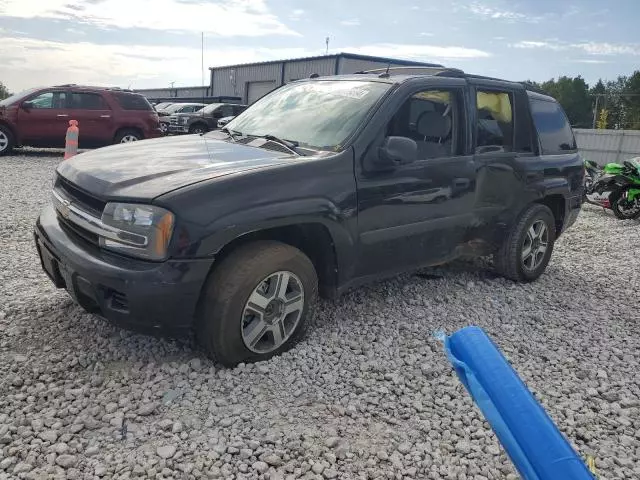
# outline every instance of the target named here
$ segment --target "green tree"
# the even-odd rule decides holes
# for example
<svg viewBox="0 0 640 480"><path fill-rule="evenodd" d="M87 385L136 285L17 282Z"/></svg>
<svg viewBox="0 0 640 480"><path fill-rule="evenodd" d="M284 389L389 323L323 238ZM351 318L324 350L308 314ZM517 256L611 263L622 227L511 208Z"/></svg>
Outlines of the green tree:
<svg viewBox="0 0 640 480"><path fill-rule="evenodd" d="M10 96L10 94L8 90L5 85L1 82L0 83L0 100L2 100Z"/></svg>
<svg viewBox="0 0 640 480"><path fill-rule="evenodd" d="M592 104L592 99L589 94L589 86L580 75L574 78L564 76L560 76L557 80L553 79L541 84L541 88L549 94L558 100L566 112L572 126L580 128L591 128L593 119Z"/></svg>
<svg viewBox="0 0 640 480"><path fill-rule="evenodd" d="M621 102L625 110L625 123L624 128L633 129L640 129L640 71L635 71L631 76L627 78L622 90L623 95L621 99Z"/></svg>

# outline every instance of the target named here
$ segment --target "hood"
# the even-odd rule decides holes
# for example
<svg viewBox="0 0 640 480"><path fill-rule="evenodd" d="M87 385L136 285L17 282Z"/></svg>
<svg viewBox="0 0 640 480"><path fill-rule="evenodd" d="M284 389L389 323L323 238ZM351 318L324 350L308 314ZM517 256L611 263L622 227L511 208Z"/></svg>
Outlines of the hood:
<svg viewBox="0 0 640 480"><path fill-rule="evenodd" d="M175 117L184 117L188 118L199 117L207 118L211 116L209 115L205 115L199 112L192 112L188 113L175 113L170 116Z"/></svg>
<svg viewBox="0 0 640 480"><path fill-rule="evenodd" d="M58 173L83 189L106 200L115 199L123 199L147 201L176 189L202 181L290 162L295 156L259 148L229 142L213 138L209 135L184 135L186 136L167 137L105 147L77 155L71 159L63 162L58 166Z"/></svg>

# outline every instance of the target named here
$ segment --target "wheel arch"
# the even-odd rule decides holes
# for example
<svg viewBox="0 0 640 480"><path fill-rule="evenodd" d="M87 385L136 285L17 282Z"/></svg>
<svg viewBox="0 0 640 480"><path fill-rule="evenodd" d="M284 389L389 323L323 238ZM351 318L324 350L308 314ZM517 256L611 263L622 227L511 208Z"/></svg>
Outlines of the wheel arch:
<svg viewBox="0 0 640 480"><path fill-rule="evenodd" d="M144 136L143 130L139 127L135 126L124 126L117 128L113 137L113 141L115 142L119 135L126 131L132 131L139 134L141 138L142 139L146 138Z"/></svg>
<svg viewBox="0 0 640 480"><path fill-rule="evenodd" d="M294 247L300 250L311 260L318 276L319 287L321 295L327 297L334 297L337 291L338 281L338 259L335 242L328 227L320 222L306 222L279 226L252 231L239 235L222 246L215 255L215 261L208 275L211 275L221 261L240 246L256 241L267 240L277 241Z"/></svg>

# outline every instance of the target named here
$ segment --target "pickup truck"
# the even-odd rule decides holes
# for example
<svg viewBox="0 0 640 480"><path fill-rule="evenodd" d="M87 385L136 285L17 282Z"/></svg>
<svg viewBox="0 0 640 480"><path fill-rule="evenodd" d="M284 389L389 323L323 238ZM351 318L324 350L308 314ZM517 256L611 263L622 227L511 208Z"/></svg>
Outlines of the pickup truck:
<svg viewBox="0 0 640 480"><path fill-rule="evenodd" d="M238 115L247 108L245 105L220 103L215 103L207 106L197 112L191 113L184 113L178 112L169 116L169 123L168 132L174 134L183 134L187 133L196 134L202 134L217 129L219 120L226 117Z"/></svg>
<svg viewBox="0 0 640 480"><path fill-rule="evenodd" d="M443 67L378 71L295 81L260 99L221 130L202 135L187 135L109 147L81 154L58 165L53 190L53 204L45 208L35 225L35 238L43 269L59 289L64 287L81 306L125 327L167 332L195 330L197 340L224 365L264 360L289 348L300 340L321 296L334 297L348 289L398 273L440 264L462 256L493 256L496 272L517 282L535 281L546 270L557 238L576 221L581 208L584 168L566 115L555 100L518 83L482 77Z"/></svg>

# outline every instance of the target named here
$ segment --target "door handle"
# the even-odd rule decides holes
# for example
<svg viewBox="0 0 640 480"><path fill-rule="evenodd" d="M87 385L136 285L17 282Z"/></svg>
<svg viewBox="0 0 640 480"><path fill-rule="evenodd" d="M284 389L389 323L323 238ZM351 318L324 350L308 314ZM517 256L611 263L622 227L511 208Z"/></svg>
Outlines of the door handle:
<svg viewBox="0 0 640 480"><path fill-rule="evenodd" d="M57 114L57 117L67 117L70 115L64 114Z"/></svg>
<svg viewBox="0 0 640 480"><path fill-rule="evenodd" d="M100 115L100 118L109 118L112 116L108 115Z"/></svg>

